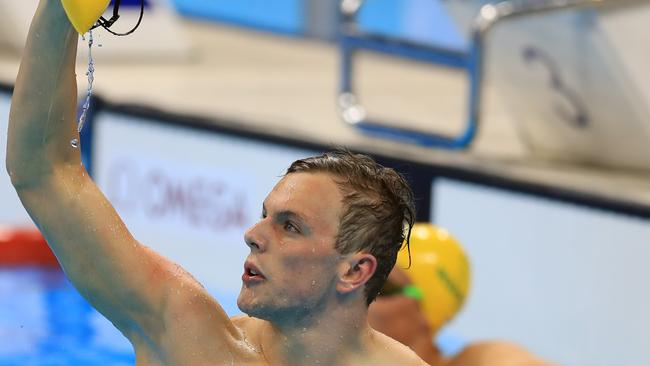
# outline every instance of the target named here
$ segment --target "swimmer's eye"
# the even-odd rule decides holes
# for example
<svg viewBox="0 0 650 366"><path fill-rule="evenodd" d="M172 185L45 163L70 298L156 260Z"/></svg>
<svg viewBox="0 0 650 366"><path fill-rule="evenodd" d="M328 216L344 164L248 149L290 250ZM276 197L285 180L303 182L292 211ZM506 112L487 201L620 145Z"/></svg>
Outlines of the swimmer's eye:
<svg viewBox="0 0 650 366"><path fill-rule="evenodd" d="M290 232L296 233L300 233L300 231L296 225L289 221L286 221L284 225L284 229Z"/></svg>

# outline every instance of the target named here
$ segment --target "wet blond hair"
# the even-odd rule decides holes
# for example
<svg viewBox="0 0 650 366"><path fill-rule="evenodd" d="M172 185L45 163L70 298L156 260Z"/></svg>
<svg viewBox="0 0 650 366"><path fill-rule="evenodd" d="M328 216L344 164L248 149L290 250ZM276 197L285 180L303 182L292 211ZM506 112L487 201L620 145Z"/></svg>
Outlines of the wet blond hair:
<svg viewBox="0 0 650 366"><path fill-rule="evenodd" d="M406 239L407 245L410 232L415 220L415 210L412 191L406 180L393 169L384 167L366 155L356 154L346 150L338 150L295 161L289 167L286 174L302 172L312 173L323 172L331 174L343 195L343 211L334 249L343 255L364 251L374 255L378 264L375 272L365 285L366 300L368 305L376 298L396 262L397 254Z"/></svg>

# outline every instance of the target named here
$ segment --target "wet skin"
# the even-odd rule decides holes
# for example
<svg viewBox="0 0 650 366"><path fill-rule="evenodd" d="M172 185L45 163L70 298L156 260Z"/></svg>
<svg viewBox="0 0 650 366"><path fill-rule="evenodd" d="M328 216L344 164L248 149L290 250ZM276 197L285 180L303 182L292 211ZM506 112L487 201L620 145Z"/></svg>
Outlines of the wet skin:
<svg viewBox="0 0 650 366"><path fill-rule="evenodd" d="M315 309L321 308L327 299L336 295L337 266L342 257L334 248L342 208L342 196L336 184L329 176L322 174L295 173L285 177L278 183L265 200L262 209L261 219L245 233L245 240L251 250L246 263L255 267L261 275L248 277L245 270L241 292L238 299L238 307L247 314L268 320L273 319L304 317L307 322Z"/></svg>
<svg viewBox="0 0 650 366"><path fill-rule="evenodd" d="M406 360L420 364L411 351L373 330L366 324L364 300L362 288L351 288L349 282L341 281L350 273L350 256L339 255L334 246L343 209L342 195L333 177L323 173L292 173L283 178L264 201L260 221L246 232L245 241L252 251L246 262L242 288L238 301L241 310L257 318L238 318L234 321L249 334L255 334L254 343L263 353L266 361L272 364L387 364ZM361 304L358 310L354 310L356 304Z"/></svg>
<svg viewBox="0 0 650 366"><path fill-rule="evenodd" d="M393 365L397 364L416 365L424 364L412 351L368 326L363 291L353 282L346 282L350 272L350 256L342 256L333 248L342 207L341 195L335 182L326 174L289 174L280 181L264 201L261 219L245 233L245 240L251 251L245 265L242 288L238 301L240 308L249 315L226 320L218 310L218 304L196 285L185 285L172 301L169 309L174 309L167 343L176 345L169 349L165 360L145 344L136 345L146 350L141 364L172 363L215 364L215 359L236 364L285 365ZM223 322L229 323L235 328L231 334L224 337ZM179 278L191 281L189 274Z"/></svg>

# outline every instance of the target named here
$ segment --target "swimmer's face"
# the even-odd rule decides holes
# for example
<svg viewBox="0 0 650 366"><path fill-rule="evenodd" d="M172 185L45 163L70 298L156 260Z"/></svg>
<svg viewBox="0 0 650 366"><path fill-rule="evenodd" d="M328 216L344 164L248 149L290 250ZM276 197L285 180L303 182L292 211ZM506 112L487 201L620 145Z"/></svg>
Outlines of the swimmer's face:
<svg viewBox="0 0 650 366"><path fill-rule="evenodd" d="M265 319L278 319L287 316L297 316L301 313L311 313L334 297L336 292L337 274L337 266L343 259L335 249L335 242L343 209L342 196L337 185L329 174L322 173L292 173L284 177L274 188L264 201L261 219L245 233L245 240L251 251L244 266L243 283L237 304L241 310L249 315Z"/></svg>

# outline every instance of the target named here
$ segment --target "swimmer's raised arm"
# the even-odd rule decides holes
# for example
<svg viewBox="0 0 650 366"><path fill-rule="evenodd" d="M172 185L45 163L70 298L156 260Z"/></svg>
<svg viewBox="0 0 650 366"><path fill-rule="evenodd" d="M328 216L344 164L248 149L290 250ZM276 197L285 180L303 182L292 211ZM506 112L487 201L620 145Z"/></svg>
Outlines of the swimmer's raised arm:
<svg viewBox="0 0 650 366"><path fill-rule="evenodd" d="M44 235L73 284L93 305L108 318L134 343L159 344L181 316L174 304L191 296L197 300L193 302L197 312L224 325L211 335L218 344L220 336L225 341L238 336L235 328L216 302L193 280L175 265L138 243L131 235L111 205L89 177L81 163L79 150L71 145L71 140L78 138L76 127L77 92L75 72L75 63L78 35L70 24L59 0L41 0L31 25L13 96L9 126L7 156L7 170L23 204Z"/></svg>

